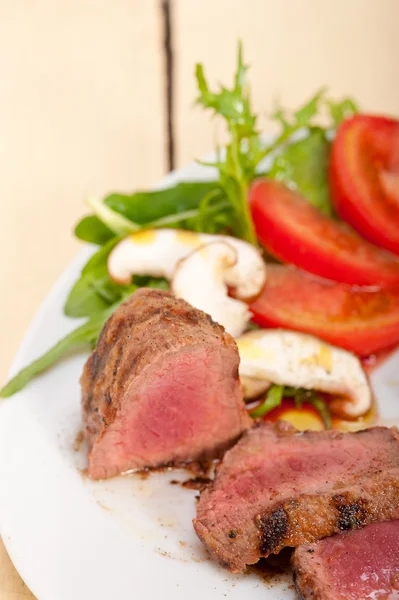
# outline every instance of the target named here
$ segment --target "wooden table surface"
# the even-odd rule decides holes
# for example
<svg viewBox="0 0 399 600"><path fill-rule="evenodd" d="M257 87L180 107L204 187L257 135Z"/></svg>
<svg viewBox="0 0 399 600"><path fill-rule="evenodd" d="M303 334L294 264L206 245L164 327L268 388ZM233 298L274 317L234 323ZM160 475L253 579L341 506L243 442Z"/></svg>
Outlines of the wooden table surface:
<svg viewBox="0 0 399 600"><path fill-rule="evenodd" d="M0 382L5 380L10 363L29 323L48 290L80 247L70 232L73 225L85 211L84 198L89 194L103 195L112 190L132 190L152 185L167 171L166 83L161 0L74 0L55 2L51 0L3 0L0 4L0 143L2 230L0 260L0 279L3 283L0 298L0 324L3 342L0 348ZM172 23L175 163L177 167L212 149L216 137L223 140L223 131L193 104L196 93L193 75L194 62L202 61L213 81L231 81L237 38L243 39L246 58L252 66L251 78L254 103L263 124L277 99L293 108L326 82L335 96L351 93L369 110L394 113L399 105L399 85L397 74L399 1L395 0L280 0L171 0ZM33 597L12 566L4 549L0 544L0 600L19 600Z"/></svg>

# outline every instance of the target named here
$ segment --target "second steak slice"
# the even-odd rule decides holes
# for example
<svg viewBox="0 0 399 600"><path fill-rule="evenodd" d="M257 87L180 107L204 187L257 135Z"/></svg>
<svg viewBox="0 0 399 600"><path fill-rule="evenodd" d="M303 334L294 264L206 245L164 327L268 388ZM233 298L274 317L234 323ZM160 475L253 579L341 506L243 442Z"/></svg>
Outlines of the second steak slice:
<svg viewBox="0 0 399 600"><path fill-rule="evenodd" d="M238 374L239 357L237 347L232 337L206 314L160 290L140 289L115 311L105 326L95 350L87 362L81 379L83 414L86 440L89 446L89 474L94 478L106 478L128 470L172 464L180 465L189 461L213 457L230 446L250 424L243 400Z"/></svg>
<svg viewBox="0 0 399 600"><path fill-rule="evenodd" d="M294 578L299 597L304 600L399 600L399 521L393 521L373 524L361 530L346 532L340 535L333 536L312 544L307 544L296 549L293 556Z"/></svg>
<svg viewBox="0 0 399 600"><path fill-rule="evenodd" d="M287 423L281 422L274 426L261 422L245 434L232 450L227 452L217 471L214 482L201 495L194 524L196 532L217 560L224 566L234 572L239 572L272 553L277 553L285 546L293 547L347 530L359 528L377 520L381 521L399 518L399 432L394 428L390 429L379 427L355 433L332 431L298 433Z"/></svg>

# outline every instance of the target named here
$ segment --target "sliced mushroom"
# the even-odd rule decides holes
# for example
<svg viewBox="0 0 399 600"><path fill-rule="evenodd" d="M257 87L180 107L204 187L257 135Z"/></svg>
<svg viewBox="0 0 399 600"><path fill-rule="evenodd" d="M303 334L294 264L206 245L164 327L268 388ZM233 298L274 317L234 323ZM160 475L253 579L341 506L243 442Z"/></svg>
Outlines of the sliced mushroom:
<svg viewBox="0 0 399 600"><path fill-rule="evenodd" d="M358 358L347 351L330 345L312 336L295 332L280 330L259 330L246 333L236 340L240 354L240 377L295 387L322 391L336 396L330 405L334 413L347 418L354 418L365 414L371 408L372 394L367 377Z"/></svg>
<svg viewBox="0 0 399 600"><path fill-rule="evenodd" d="M144 230L130 235L119 242L111 252L108 259L108 272L111 279L118 283L128 285L131 280L132 275L149 275L171 279L176 267L177 263L197 248L205 244L216 242L226 242L236 251L236 259L233 266L225 270L224 280L228 286L235 288L235 296L241 299L249 299L256 296L261 290L266 280L266 265L259 252L253 245L229 236L205 234L173 229L159 229L155 230Z"/></svg>
<svg viewBox="0 0 399 600"><path fill-rule="evenodd" d="M227 277L230 285L235 285L237 283L232 274L237 263L237 251L229 244L220 241L201 246L179 262L172 279L171 288L176 297L184 299L196 308L200 309L209 314L213 320L224 326L226 330L234 337L240 335L246 328L251 316L246 303L228 296Z"/></svg>

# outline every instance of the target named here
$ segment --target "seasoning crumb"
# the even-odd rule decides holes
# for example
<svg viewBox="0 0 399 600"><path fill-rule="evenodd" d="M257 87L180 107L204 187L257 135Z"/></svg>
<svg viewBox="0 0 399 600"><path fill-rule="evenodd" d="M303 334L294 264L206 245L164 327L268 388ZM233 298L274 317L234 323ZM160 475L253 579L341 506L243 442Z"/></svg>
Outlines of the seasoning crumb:
<svg viewBox="0 0 399 600"><path fill-rule="evenodd" d="M212 481L210 479L206 477L199 476L185 481L181 484L183 488L201 491Z"/></svg>
<svg viewBox="0 0 399 600"><path fill-rule="evenodd" d="M73 445L73 451L75 452L79 452L81 448L82 444L84 440L84 435L83 430L80 430L76 435Z"/></svg>
<svg viewBox="0 0 399 600"><path fill-rule="evenodd" d="M232 530L228 533L228 537L231 539L237 538L236 537L236 532Z"/></svg>

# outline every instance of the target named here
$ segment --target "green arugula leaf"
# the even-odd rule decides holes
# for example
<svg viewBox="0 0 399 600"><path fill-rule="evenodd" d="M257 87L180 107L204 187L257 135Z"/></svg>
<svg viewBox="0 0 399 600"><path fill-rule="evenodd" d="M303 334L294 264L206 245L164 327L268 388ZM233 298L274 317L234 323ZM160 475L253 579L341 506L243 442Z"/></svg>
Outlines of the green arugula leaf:
<svg viewBox="0 0 399 600"><path fill-rule="evenodd" d="M332 425L332 419L330 410L328 405L318 392L301 388L298 389L294 388L286 387L284 393L284 397L293 397L296 408L300 409L304 403L310 404L312 406L318 411L325 425L326 429L331 429Z"/></svg>
<svg viewBox="0 0 399 600"><path fill-rule="evenodd" d="M257 240L247 200L247 194L252 174L255 173L258 162L261 158L259 150L260 143L258 133L256 129L256 115L252 112L250 94L244 78L248 67L243 62L241 42L238 48L237 68L232 89L222 86L215 92L210 91L204 72L203 66L197 63L195 71L199 93L197 103L225 120L231 139L226 148L225 160L221 159L218 152L218 159L214 165L219 171L219 184L231 205L232 211L232 217L231 228L234 235L257 245ZM251 153L245 153L244 148L251 148Z"/></svg>
<svg viewBox="0 0 399 600"><path fill-rule="evenodd" d="M264 149L262 156L264 157L272 153L281 152L291 140L292 136L299 131L304 129L314 127L313 119L318 116L322 104L325 100L326 88L323 87L301 107L292 114L280 107L273 113L273 118L280 123L282 130L275 140Z"/></svg>
<svg viewBox="0 0 399 600"><path fill-rule="evenodd" d="M296 130L303 127L308 127L312 121L313 118L319 114L320 104L323 99L324 101L327 91L327 87L323 87L316 92L316 93L307 103L294 113L294 120L292 125Z"/></svg>
<svg viewBox="0 0 399 600"><path fill-rule="evenodd" d="M259 418L264 416L272 410L280 406L284 395L284 386L280 385L272 385L267 392L264 402L253 411L251 413L251 418Z"/></svg>
<svg viewBox="0 0 399 600"><path fill-rule="evenodd" d="M314 393L308 402L318 411L325 425L326 429L332 429L332 419L330 410L327 403L323 399L322 397Z"/></svg>
<svg viewBox="0 0 399 600"><path fill-rule="evenodd" d="M74 233L76 237L82 241L99 245L103 245L116 235L105 225L102 222L96 215L90 215L85 217L75 226Z"/></svg>
<svg viewBox="0 0 399 600"><path fill-rule="evenodd" d="M14 394L27 385L31 379L46 370L68 354L84 349L90 349L96 342L106 321L118 305L116 304L99 313L59 341L43 355L24 368L5 385L0 391L0 397L5 398Z"/></svg>
<svg viewBox="0 0 399 600"><path fill-rule="evenodd" d="M287 145L275 158L267 176L284 182L289 187L296 190L314 206L319 209L325 214L329 215L333 214L328 178L328 172L331 144L326 138L325 131L319 128L311 128L309 135L305 138Z"/></svg>
<svg viewBox="0 0 399 600"><path fill-rule="evenodd" d="M351 117L359 112L359 108L352 98L344 98L343 100L336 102L329 100L327 101L327 105L329 109L331 118L332 118L335 129L346 119Z"/></svg>
<svg viewBox="0 0 399 600"><path fill-rule="evenodd" d="M250 413L252 418L259 418L263 417L274 409L281 405L283 398L293 398L296 408L301 409L304 403L310 404L318 411L327 430L332 427L332 418L328 405L322 397L314 390L308 390L301 388L295 388L287 386L273 384L268 390L264 401L254 410Z"/></svg>

